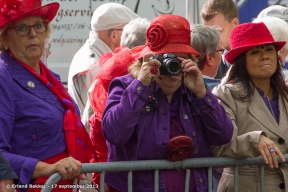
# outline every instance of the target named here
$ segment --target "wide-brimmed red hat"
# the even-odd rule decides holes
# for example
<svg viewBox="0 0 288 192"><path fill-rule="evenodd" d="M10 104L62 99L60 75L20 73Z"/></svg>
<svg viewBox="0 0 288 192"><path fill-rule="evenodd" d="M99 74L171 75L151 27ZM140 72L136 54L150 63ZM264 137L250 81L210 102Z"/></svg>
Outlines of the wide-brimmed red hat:
<svg viewBox="0 0 288 192"><path fill-rule="evenodd" d="M259 22L261 23L249 23L241 24L237 26L231 31L230 36L230 46L231 50L226 53L225 58L232 65L236 57L254 47L261 45L268 44L272 44L276 45L276 50L278 51L287 43L284 41L275 41L269 30L263 22Z"/></svg>
<svg viewBox="0 0 288 192"><path fill-rule="evenodd" d="M32 16L41 16L45 18L48 23L52 21L56 14L59 8L59 3L56 2L52 3L42 6L41 5L42 0L0 0L0 29L8 24L9 24L18 20Z"/></svg>
<svg viewBox="0 0 288 192"><path fill-rule="evenodd" d="M146 36L146 47L140 52L139 58L143 57L145 53L150 52L154 52L155 54L172 53L189 53L198 56L199 54L191 47L190 43L191 39L190 34L190 26L188 21L184 18L178 15L168 14L163 14L153 19L147 31Z"/></svg>

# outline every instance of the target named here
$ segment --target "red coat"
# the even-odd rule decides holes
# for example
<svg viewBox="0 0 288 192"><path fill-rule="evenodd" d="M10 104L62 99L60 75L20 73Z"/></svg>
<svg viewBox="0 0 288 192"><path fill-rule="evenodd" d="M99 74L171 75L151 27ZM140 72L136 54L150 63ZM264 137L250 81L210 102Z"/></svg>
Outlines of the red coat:
<svg viewBox="0 0 288 192"><path fill-rule="evenodd" d="M94 151L95 151L98 158L98 162L107 162L108 155L108 151L106 143L106 141L104 138L101 125L102 121L101 118L97 117L95 113L90 117L89 121L90 125L90 137L92 141L94 147ZM93 173L93 177L92 179L94 183L94 184L98 184L99 187L100 185L100 173Z"/></svg>

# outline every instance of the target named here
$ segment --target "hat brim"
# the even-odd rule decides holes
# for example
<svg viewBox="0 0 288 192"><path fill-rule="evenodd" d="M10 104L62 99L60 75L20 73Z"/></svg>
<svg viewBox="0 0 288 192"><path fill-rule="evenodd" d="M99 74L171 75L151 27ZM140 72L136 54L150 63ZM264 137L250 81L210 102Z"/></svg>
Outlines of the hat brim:
<svg viewBox="0 0 288 192"><path fill-rule="evenodd" d="M238 47L229 51L225 54L225 57L226 61L232 65L233 64L235 59L241 54L249 50L254 47L267 44L272 44L276 45L276 50L278 51L287 43L284 41L276 41L278 42L272 41L268 41L270 42L262 42L257 44L249 45Z"/></svg>
<svg viewBox="0 0 288 192"><path fill-rule="evenodd" d="M31 10L8 21L1 24L0 28L1 28L9 24L21 19L33 16L41 16L45 18L48 23L50 23L56 15L60 5L56 2L54 2Z"/></svg>
<svg viewBox="0 0 288 192"><path fill-rule="evenodd" d="M165 45L164 46L156 51L154 51L150 50L149 46L147 44L142 51L140 53L138 58L142 58L146 53L151 52L155 53L156 54L173 53L186 53L195 55L196 57L200 55L190 46L185 44L174 43L170 43Z"/></svg>

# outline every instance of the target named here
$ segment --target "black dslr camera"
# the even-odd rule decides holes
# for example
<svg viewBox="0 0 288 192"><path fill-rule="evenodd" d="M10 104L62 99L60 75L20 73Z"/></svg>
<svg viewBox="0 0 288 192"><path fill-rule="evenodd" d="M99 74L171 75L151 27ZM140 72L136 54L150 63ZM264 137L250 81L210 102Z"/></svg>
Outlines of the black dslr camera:
<svg viewBox="0 0 288 192"><path fill-rule="evenodd" d="M169 75L167 76L179 75L181 70L181 62L174 54L170 53L166 53L164 54L160 54L156 55L156 59L160 61L161 62L161 66L159 70L160 70L160 75Z"/></svg>

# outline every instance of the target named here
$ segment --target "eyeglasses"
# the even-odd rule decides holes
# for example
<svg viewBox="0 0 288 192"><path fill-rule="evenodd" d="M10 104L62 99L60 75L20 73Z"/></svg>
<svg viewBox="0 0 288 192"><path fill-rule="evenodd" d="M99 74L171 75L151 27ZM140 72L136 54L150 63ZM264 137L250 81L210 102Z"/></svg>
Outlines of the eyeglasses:
<svg viewBox="0 0 288 192"><path fill-rule="evenodd" d="M50 42L47 46L46 44L46 49L49 50L50 50L51 46Z"/></svg>
<svg viewBox="0 0 288 192"><path fill-rule="evenodd" d="M46 31L47 29L47 22L40 22L38 23L37 23L33 25L23 25L11 27L7 28L10 29L14 29L17 35L20 36L24 36L28 35L29 31L30 31L31 27L33 27L36 33L42 33Z"/></svg>
<svg viewBox="0 0 288 192"><path fill-rule="evenodd" d="M223 55L224 53L224 49L220 49L215 51L216 53L217 51L221 54Z"/></svg>

